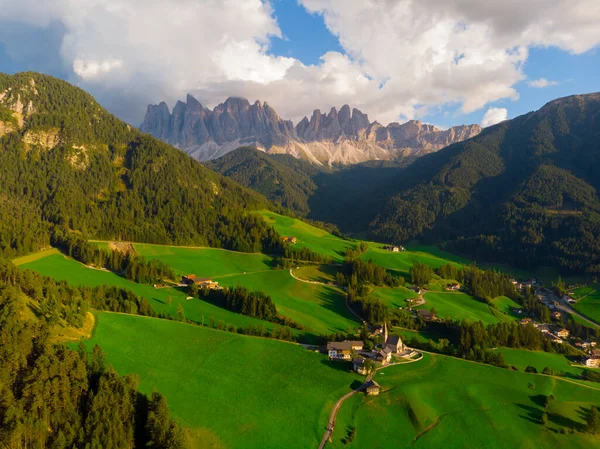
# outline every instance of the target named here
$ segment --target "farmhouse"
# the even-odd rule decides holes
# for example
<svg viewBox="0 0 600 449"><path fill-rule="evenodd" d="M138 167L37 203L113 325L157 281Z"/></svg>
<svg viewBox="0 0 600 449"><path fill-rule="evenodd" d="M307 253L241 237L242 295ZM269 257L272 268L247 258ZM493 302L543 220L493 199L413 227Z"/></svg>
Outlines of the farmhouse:
<svg viewBox="0 0 600 449"><path fill-rule="evenodd" d="M569 331L566 329L562 329L557 332L557 336L561 338L567 338L569 335Z"/></svg>
<svg viewBox="0 0 600 449"><path fill-rule="evenodd" d="M391 360L392 350L386 346L381 350L377 352L376 357L376 361L382 364L383 365L390 362Z"/></svg>
<svg viewBox="0 0 600 449"><path fill-rule="evenodd" d="M283 240L285 243L296 244L297 242L297 238L294 236L285 236L284 235Z"/></svg>
<svg viewBox="0 0 600 449"><path fill-rule="evenodd" d="M422 310L417 310L417 314L426 321L433 321L435 316L431 311L424 309L420 309Z"/></svg>
<svg viewBox="0 0 600 449"><path fill-rule="evenodd" d="M532 319L530 318L524 318L519 321L519 324L524 325L528 325L528 324L532 323Z"/></svg>
<svg viewBox="0 0 600 449"><path fill-rule="evenodd" d="M194 284L202 288L206 287L210 289L214 289L218 288L218 281L213 281L209 278L197 278L195 274L190 274L181 278L181 283L186 285L190 285Z"/></svg>
<svg viewBox="0 0 600 449"><path fill-rule="evenodd" d="M365 361L367 361L363 358L356 358L354 359L353 360L353 370L359 374L364 375L368 374L365 365Z"/></svg>
<svg viewBox="0 0 600 449"><path fill-rule="evenodd" d="M380 385L375 381L371 380L365 384L365 391L367 395L379 395L380 391Z"/></svg>
<svg viewBox="0 0 600 449"><path fill-rule="evenodd" d="M327 342L327 349L328 355L331 360L351 360L351 351L353 350L357 351L362 350L364 345L362 341L345 341L341 342Z"/></svg>
<svg viewBox="0 0 600 449"><path fill-rule="evenodd" d="M448 284L445 289L448 291L456 291L460 290L461 285L458 283L450 283L452 284Z"/></svg>
<svg viewBox="0 0 600 449"><path fill-rule="evenodd" d="M394 252L398 252L400 251L400 247L399 246L391 245L387 245L382 248L385 250Z"/></svg>
<svg viewBox="0 0 600 449"><path fill-rule="evenodd" d="M591 356L586 359L585 363L587 367L600 367L600 350L594 350L591 352Z"/></svg>

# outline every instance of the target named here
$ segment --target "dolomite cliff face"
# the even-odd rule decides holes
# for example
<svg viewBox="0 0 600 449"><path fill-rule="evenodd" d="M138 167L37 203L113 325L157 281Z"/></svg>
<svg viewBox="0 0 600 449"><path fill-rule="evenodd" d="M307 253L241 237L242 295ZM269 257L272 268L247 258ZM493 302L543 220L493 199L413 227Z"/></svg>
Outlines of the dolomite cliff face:
<svg viewBox="0 0 600 449"><path fill-rule="evenodd" d="M282 119L268 104L257 101L251 105L246 99L231 97L211 110L202 106L193 96L188 95L185 104L179 100L171 112L165 102L155 105L149 105L141 130L182 149L200 161L218 158L241 146L253 146L268 153L284 153L318 164L353 164L373 160L391 160L406 156L419 156L477 135L481 130L480 125L463 125L444 130L413 120L403 124L395 123L384 126L376 122L370 122L367 115L345 104L339 111L334 107L326 114L316 109L309 118L305 117L295 126L291 121Z"/></svg>

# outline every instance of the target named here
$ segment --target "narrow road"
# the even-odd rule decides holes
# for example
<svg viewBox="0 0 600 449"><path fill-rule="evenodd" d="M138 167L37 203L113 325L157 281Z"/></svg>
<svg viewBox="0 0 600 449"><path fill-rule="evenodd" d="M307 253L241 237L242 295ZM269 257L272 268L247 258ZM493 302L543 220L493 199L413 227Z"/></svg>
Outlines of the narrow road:
<svg viewBox="0 0 600 449"><path fill-rule="evenodd" d="M334 430L336 418L338 412L340 408L344 401L353 395L364 390L366 385L373 377L374 373L370 373L363 384L354 390L348 393L339 399L334 406L330 415L327 428L319 446L319 449L323 449L329 439L332 435ZM397 365L412 363L422 360L422 352L421 357L416 359L412 359L404 362L394 363L378 367L375 371L379 371L386 368Z"/></svg>
<svg viewBox="0 0 600 449"><path fill-rule="evenodd" d="M366 379L364 383L356 389L348 393L339 399L334 406L330 414L327 429L323 437L319 446L319 449L323 449L331 436L333 432L335 425L336 417L339 410L344 401L353 395L361 391L365 388L366 383L370 381L372 377L371 373Z"/></svg>

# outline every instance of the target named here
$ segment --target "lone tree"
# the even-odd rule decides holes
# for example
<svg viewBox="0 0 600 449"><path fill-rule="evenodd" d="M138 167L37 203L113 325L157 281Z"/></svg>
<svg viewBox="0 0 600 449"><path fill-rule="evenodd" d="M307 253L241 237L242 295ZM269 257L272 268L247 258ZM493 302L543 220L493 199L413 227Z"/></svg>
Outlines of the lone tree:
<svg viewBox="0 0 600 449"><path fill-rule="evenodd" d="M596 406L592 405L592 406L588 415L587 422L587 430L593 434L597 434L600 430L600 417Z"/></svg>
<svg viewBox="0 0 600 449"><path fill-rule="evenodd" d="M366 359L364 365L367 375L374 373L376 370L377 365L376 364L373 360L369 359Z"/></svg>
<svg viewBox="0 0 600 449"><path fill-rule="evenodd" d="M181 304L178 304L177 309L177 320L183 322L185 322L186 319L183 307L182 308Z"/></svg>
<svg viewBox="0 0 600 449"><path fill-rule="evenodd" d="M525 369L525 372L530 373L537 373L537 369L535 367L531 366L527 366Z"/></svg>

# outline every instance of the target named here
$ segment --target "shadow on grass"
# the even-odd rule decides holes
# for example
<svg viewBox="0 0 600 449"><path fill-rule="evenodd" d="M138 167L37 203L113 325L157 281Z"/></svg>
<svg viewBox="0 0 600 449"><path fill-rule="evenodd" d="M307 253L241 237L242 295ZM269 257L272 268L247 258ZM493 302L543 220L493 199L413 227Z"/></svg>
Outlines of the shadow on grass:
<svg viewBox="0 0 600 449"><path fill-rule="evenodd" d="M535 424L541 424L542 414L543 416L543 411L536 407L531 406L523 404L516 403L515 405L526 413L526 415L521 415L519 416Z"/></svg>
<svg viewBox="0 0 600 449"><path fill-rule="evenodd" d="M352 363L348 361L326 360L322 360L321 363L330 368L340 371L347 372L352 370Z"/></svg>

